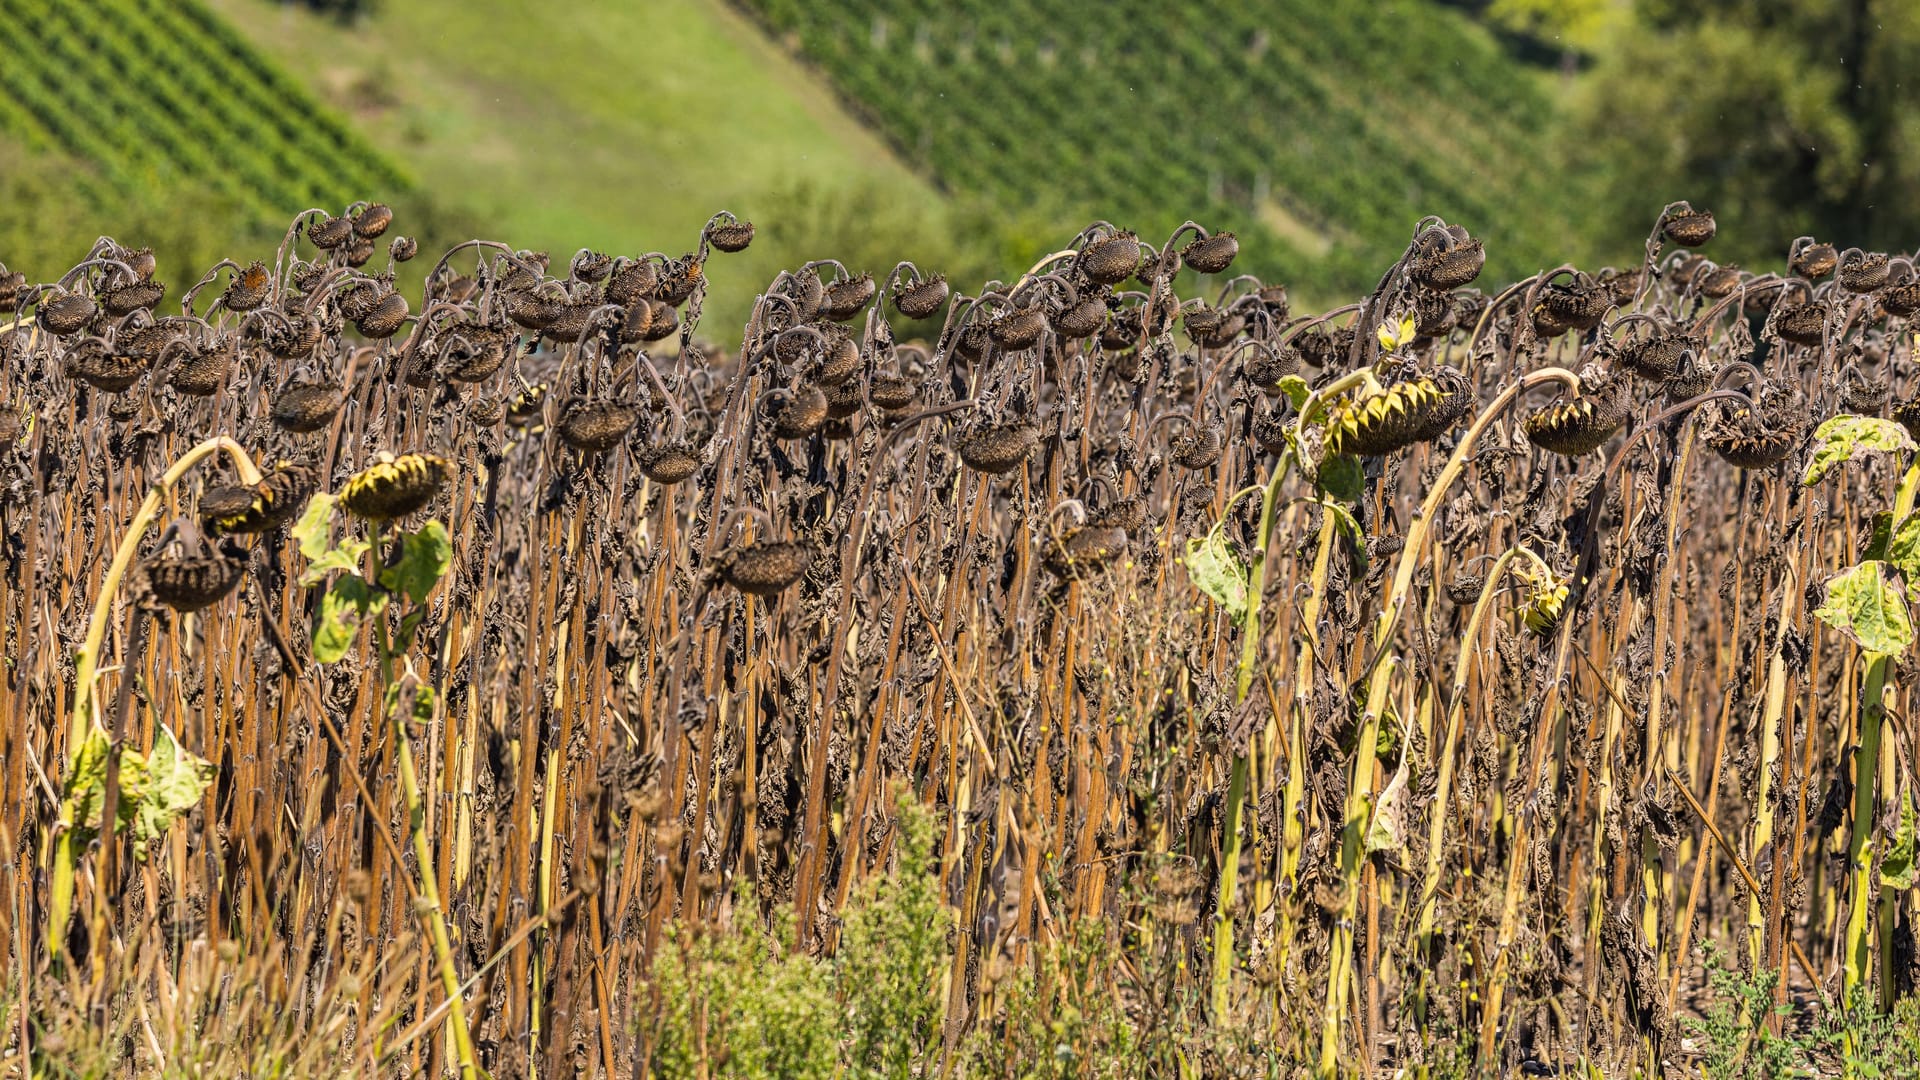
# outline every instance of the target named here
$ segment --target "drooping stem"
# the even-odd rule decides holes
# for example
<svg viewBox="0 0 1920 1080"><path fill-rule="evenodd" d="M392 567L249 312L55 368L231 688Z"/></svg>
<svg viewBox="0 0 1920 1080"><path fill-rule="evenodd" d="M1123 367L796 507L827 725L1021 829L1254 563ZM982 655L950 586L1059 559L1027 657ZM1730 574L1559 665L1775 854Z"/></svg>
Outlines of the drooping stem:
<svg viewBox="0 0 1920 1080"><path fill-rule="evenodd" d="M1329 960L1329 981L1322 1023L1318 1075L1325 1080L1336 1078L1359 899L1359 874L1374 805L1375 748L1378 742L1380 718L1385 709L1395 665L1387 652L1436 517L1452 483L1463 472L1480 436L1498 415L1523 392L1552 382L1578 389L1578 377L1563 368L1546 367L1527 374L1497 395L1462 437L1409 524L1394 577L1383 600L1372 641L1376 655L1358 731L1346 803L1341 845L1341 908L1333 927Z"/></svg>
<svg viewBox="0 0 1920 1080"><path fill-rule="evenodd" d="M66 749L69 764L88 738L95 720L92 691L99 657L118 588L139 549L141 539L158 512L162 497L203 459L222 451L230 457L242 484L259 484L262 474L235 440L221 435L196 445L175 461L148 492L124 535L104 576L90 618L87 637L75 657L75 688ZM50 850L45 854L51 873L47 943L50 954L61 956L70 915L78 860L76 799L70 794L63 799Z"/></svg>

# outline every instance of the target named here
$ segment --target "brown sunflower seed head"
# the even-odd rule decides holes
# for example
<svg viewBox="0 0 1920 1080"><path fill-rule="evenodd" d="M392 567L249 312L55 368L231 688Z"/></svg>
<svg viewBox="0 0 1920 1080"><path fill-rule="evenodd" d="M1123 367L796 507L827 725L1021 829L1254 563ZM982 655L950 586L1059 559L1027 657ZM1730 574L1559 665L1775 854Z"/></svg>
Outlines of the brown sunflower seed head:
<svg viewBox="0 0 1920 1080"><path fill-rule="evenodd" d="M1773 325L1777 334L1788 342L1805 346L1820 346L1824 342L1826 329L1831 313L1829 303L1823 300L1810 300L1802 303L1783 302L1775 311Z"/></svg>
<svg viewBox="0 0 1920 1080"><path fill-rule="evenodd" d="M419 248L418 241L412 236L398 236L389 243L389 255L396 263L402 263L412 260L418 253Z"/></svg>
<svg viewBox="0 0 1920 1080"><path fill-rule="evenodd" d="M1123 350L1136 348L1143 336L1144 316L1140 308L1126 307L1113 312L1100 332L1099 340L1102 347L1109 350Z"/></svg>
<svg viewBox="0 0 1920 1080"><path fill-rule="evenodd" d="M1578 456L1597 450L1624 424L1628 412L1621 395L1614 387L1589 387L1579 394L1538 410L1523 421L1522 428L1527 438L1540 448L1565 456Z"/></svg>
<svg viewBox="0 0 1920 1080"><path fill-rule="evenodd" d="M1715 237L1716 225L1713 214L1709 211L1696 211L1689 207L1685 207L1680 211L1668 217L1663 227L1663 232L1667 238L1684 247L1695 248L1703 245Z"/></svg>
<svg viewBox="0 0 1920 1080"><path fill-rule="evenodd" d="M1876 292L1886 284L1889 278L1890 261L1887 253L1875 252L1863 252L1856 249L1850 249L1841 256L1838 267L1839 281L1848 291L1861 294Z"/></svg>
<svg viewBox="0 0 1920 1080"><path fill-rule="evenodd" d="M622 344L632 344L644 342L648 333L653 329L654 309L654 302L642 299L626 307L620 318L619 338Z"/></svg>
<svg viewBox="0 0 1920 1080"><path fill-rule="evenodd" d="M114 334L113 341L115 350L124 355L150 365L160 357L169 345L184 340L184 333L172 325L163 324L132 327L123 327Z"/></svg>
<svg viewBox="0 0 1920 1080"><path fill-rule="evenodd" d="M1186 266L1201 274L1217 274L1223 272L1231 265L1239 250L1239 245L1234 233L1222 230L1203 239L1197 238L1189 242L1179 253Z"/></svg>
<svg viewBox="0 0 1920 1080"><path fill-rule="evenodd" d="M768 415L771 420L775 436L784 439L804 438L818 431L828 418L829 404L823 388L809 384L803 384L792 388L778 388L768 393L766 401Z"/></svg>
<svg viewBox="0 0 1920 1080"><path fill-rule="evenodd" d="M409 314L408 304L404 296L395 290L382 296L372 310L356 321L356 329L365 337L372 339L384 339L392 337L404 324Z"/></svg>
<svg viewBox="0 0 1920 1080"><path fill-rule="evenodd" d="M149 279L113 285L103 290L100 297L102 305L109 314L115 317L123 317L137 310L153 308L165 295L166 285Z"/></svg>
<svg viewBox="0 0 1920 1080"><path fill-rule="evenodd" d="M976 426L959 440L958 451L963 462L973 469L992 474L1005 474L1019 466L1038 444L1039 428L1023 420Z"/></svg>
<svg viewBox="0 0 1920 1080"><path fill-rule="evenodd" d="M812 378L823 386L837 385L850 379L859 369L862 357L857 342L845 328L835 324L825 324L821 328L826 339L824 348L816 351L820 358L812 373Z"/></svg>
<svg viewBox="0 0 1920 1080"><path fill-rule="evenodd" d="M354 234L353 221L347 217L323 216L308 225L307 237L314 246L322 250L333 250L350 241Z"/></svg>
<svg viewBox="0 0 1920 1080"><path fill-rule="evenodd" d="M838 421L843 421L859 412L864 403L862 395L863 385L860 380L849 380L826 388L825 392L828 404L828 424Z"/></svg>
<svg viewBox="0 0 1920 1080"><path fill-rule="evenodd" d="M238 354L238 345L230 335L223 335L213 342L193 347L184 359L174 365L167 377L166 384L181 394L193 397L202 397L214 395L225 385Z"/></svg>
<svg viewBox="0 0 1920 1080"><path fill-rule="evenodd" d="M660 279L655 288L653 298L672 307L685 303L699 286L703 279L703 267L695 254L689 253L677 259L668 260ZM818 282L817 275L814 279L816 286Z"/></svg>
<svg viewBox="0 0 1920 1080"><path fill-rule="evenodd" d="M1884 379L1871 377L1855 369L1847 373L1842 379L1840 399L1844 411L1850 414L1865 416L1879 416L1887 405L1891 392L1891 385Z"/></svg>
<svg viewBox="0 0 1920 1080"><path fill-rule="evenodd" d="M453 473L452 465L447 459L428 454L408 453L387 461L377 461L352 477L341 487L340 504L350 513L362 518L382 521L398 519L424 508L446 485Z"/></svg>
<svg viewBox="0 0 1920 1080"><path fill-rule="evenodd" d="M509 319L521 327L529 330L542 331L551 326L566 313L568 302L556 283L544 283L539 287L508 290L503 297L503 308Z"/></svg>
<svg viewBox="0 0 1920 1080"><path fill-rule="evenodd" d="M1203 304L1183 316L1183 326L1188 336L1195 344L1205 348L1221 347L1231 342L1245 326L1244 317Z"/></svg>
<svg viewBox="0 0 1920 1080"><path fill-rule="evenodd" d="M606 285L606 297L611 302L630 307L650 295L657 286L659 278L656 264L650 260L629 261L617 260Z"/></svg>
<svg viewBox="0 0 1920 1080"><path fill-rule="evenodd" d="M1090 242L1084 246L1074 260L1073 266L1090 281L1102 285L1115 285L1126 280L1141 269L1142 252L1136 235L1130 231L1122 231Z"/></svg>
<svg viewBox="0 0 1920 1080"><path fill-rule="evenodd" d="M62 359L63 372L69 377L107 393L118 394L130 389L149 369L150 365L143 359L112 351L97 339L88 339L68 349Z"/></svg>
<svg viewBox="0 0 1920 1080"><path fill-rule="evenodd" d="M1804 431L1804 425L1784 416L1765 417L1744 406L1729 406L1724 402L1715 401L1707 406L1706 422L1702 426L1702 440L1722 459L1738 468L1750 470L1766 469L1785 459L1797 445Z"/></svg>
<svg viewBox="0 0 1920 1080"><path fill-rule="evenodd" d="M378 238L386 232L392 223L394 216L392 208L378 202L367 205L352 218L352 229L358 236L368 239Z"/></svg>
<svg viewBox="0 0 1920 1080"><path fill-rule="evenodd" d="M1810 279L1818 279L1831 273L1839 266L1839 253L1833 244L1816 242L1807 244L1795 251L1789 261L1790 269L1799 276Z"/></svg>
<svg viewBox="0 0 1920 1080"><path fill-rule="evenodd" d="M884 410L900 410L913 403L917 396L919 387L915 382L901 375L889 372L878 372L868 380L867 397L873 404Z"/></svg>
<svg viewBox="0 0 1920 1080"><path fill-rule="evenodd" d="M263 262L256 260L236 274L222 296L222 305L229 310L240 312L253 311L266 303L270 293L271 276Z"/></svg>
<svg viewBox="0 0 1920 1080"><path fill-rule="evenodd" d="M212 486L201 495L198 508L205 530L214 535L255 531L241 526L251 523L257 494L253 487L239 484Z"/></svg>
<svg viewBox="0 0 1920 1080"><path fill-rule="evenodd" d="M285 430L295 433L317 432L331 423L341 404L339 392L334 387L313 383L291 383L274 395L270 415L275 424Z"/></svg>
<svg viewBox="0 0 1920 1080"><path fill-rule="evenodd" d="M93 298L77 293L67 293L56 289L51 298L42 300L38 305L37 322L42 329L57 336L68 336L85 329L99 312Z"/></svg>
<svg viewBox="0 0 1920 1080"><path fill-rule="evenodd" d="M296 289L303 293L310 293L320 284L327 271L326 265L320 261L311 262L295 260L291 272L291 279Z"/></svg>
<svg viewBox="0 0 1920 1080"><path fill-rule="evenodd" d="M691 477L699 468L702 462L698 449L690 442L681 440L645 447L637 454L641 470L651 481L664 486L675 485Z"/></svg>
<svg viewBox="0 0 1920 1080"><path fill-rule="evenodd" d="M1290 445L1286 440L1286 434L1292 427L1288 421L1288 415L1277 409L1268 409L1254 418L1254 440L1266 454L1282 454Z"/></svg>
<svg viewBox="0 0 1920 1080"><path fill-rule="evenodd" d="M725 253L737 253L744 250L751 244L755 234L754 225L749 221L737 221L716 225L707 232L708 239L713 248Z"/></svg>
<svg viewBox="0 0 1920 1080"><path fill-rule="evenodd" d="M1290 300L1287 286L1281 284L1263 285L1257 292L1257 298L1273 322L1284 323L1290 316Z"/></svg>
<svg viewBox="0 0 1920 1080"><path fill-rule="evenodd" d="M1642 278L1642 269L1637 267L1626 270L1622 270L1612 267L1605 267L1595 275L1595 282L1606 288L1615 305L1623 307L1630 306L1636 298Z"/></svg>
<svg viewBox="0 0 1920 1080"><path fill-rule="evenodd" d="M1093 515L1088 522L1089 526L1120 529L1129 532L1143 528L1148 524L1147 504L1141 496L1136 495L1117 500Z"/></svg>
<svg viewBox="0 0 1920 1080"><path fill-rule="evenodd" d="M1062 307L1049 315L1050 326L1062 339L1079 340L1092 336L1102 328L1107 318L1107 307L1105 301L1096 296L1086 295L1073 304Z"/></svg>
<svg viewBox="0 0 1920 1080"><path fill-rule="evenodd" d="M9 271L0 263L0 314L12 313L18 309L21 295L25 291L26 280L24 272Z"/></svg>
<svg viewBox="0 0 1920 1080"><path fill-rule="evenodd" d="M570 274L574 280L587 283L597 283L607 279L612 269L613 260L611 256L601 253L583 249L574 256L570 263Z"/></svg>
<svg viewBox="0 0 1920 1080"><path fill-rule="evenodd" d="M1744 274L1737 264L1728 264L1709 268L1695 279L1695 286L1702 296L1712 299L1722 299L1733 294L1739 287Z"/></svg>
<svg viewBox="0 0 1920 1080"><path fill-rule="evenodd" d="M1659 333L1631 341L1620 350L1619 363L1634 374L1651 381L1663 381L1681 373L1689 348L1698 351L1704 349L1704 342L1689 338L1678 333Z"/></svg>
<svg viewBox="0 0 1920 1080"><path fill-rule="evenodd" d="M1201 470L1210 468L1218 462L1223 452L1224 440L1221 425L1216 422L1198 430L1184 432L1174 438L1170 448L1170 457L1183 468L1190 470Z"/></svg>
<svg viewBox="0 0 1920 1080"><path fill-rule="evenodd" d="M1920 312L1920 279L1909 278L1896 284L1889 285L1881 294L1879 300L1882 309L1887 315L1904 318Z"/></svg>
<svg viewBox="0 0 1920 1080"><path fill-rule="evenodd" d="M1282 392L1278 384L1280 380L1299 371L1301 362L1299 350L1290 344L1287 348L1273 350L1258 348L1249 350L1243 363L1242 370L1247 380L1271 396L1277 396Z"/></svg>
<svg viewBox="0 0 1920 1080"><path fill-rule="evenodd" d="M922 279L897 283L892 296L895 309L910 319L924 319L934 314L946 303L950 290L944 275L935 274Z"/></svg>
<svg viewBox="0 0 1920 1080"><path fill-rule="evenodd" d="M1015 351L1029 348L1036 344L1047 329L1047 317L1037 306L1000 314L988 326L989 335L996 344L1005 349Z"/></svg>
<svg viewBox="0 0 1920 1080"><path fill-rule="evenodd" d="M1536 310L1544 309L1553 323L1562 324L1571 329L1586 331L1597 326L1612 303L1611 292L1583 274L1577 274L1568 280L1549 282L1540 292Z"/></svg>
<svg viewBox="0 0 1920 1080"><path fill-rule="evenodd" d="M341 313L346 319L357 321L372 312L389 290L385 283L375 280L362 280L336 292L333 297Z"/></svg>
<svg viewBox="0 0 1920 1080"><path fill-rule="evenodd" d="M1902 425L1916 440L1920 440L1920 392L1894 406L1890 414L1891 418Z"/></svg>
<svg viewBox="0 0 1920 1080"><path fill-rule="evenodd" d="M718 567L719 577L740 591L759 596L774 596L794 584L805 574L813 559L813 549L804 543L789 541L764 541L743 546L723 555Z"/></svg>
<svg viewBox="0 0 1920 1080"><path fill-rule="evenodd" d="M1465 286L1476 279L1484 266L1485 258L1484 243L1478 238L1457 236L1446 230L1435 228L1424 231L1408 267L1408 272L1415 282L1429 289L1447 291Z"/></svg>
<svg viewBox="0 0 1920 1080"><path fill-rule="evenodd" d="M638 412L631 406L613 401L582 401L565 410L557 426L557 434L563 442L577 450L589 453L602 453L615 447L625 440L638 421Z"/></svg>
<svg viewBox="0 0 1920 1080"><path fill-rule="evenodd" d="M318 485L317 467L282 460L266 473L259 483L250 488L240 485L211 489L202 497L201 508L207 530L216 535L257 534L270 532L293 520L306 508ZM237 495L242 492L252 495L247 506L226 512L228 507L237 503Z"/></svg>
<svg viewBox="0 0 1920 1080"><path fill-rule="evenodd" d="M878 290L871 273L864 273L835 281L825 287L820 313L822 317L835 322L847 322L856 317L873 299Z"/></svg>
<svg viewBox="0 0 1920 1080"><path fill-rule="evenodd" d="M1072 529L1049 544L1043 558L1043 565L1056 576L1072 578L1098 570L1125 553L1129 544L1126 530L1115 526L1091 523Z"/></svg>
<svg viewBox="0 0 1920 1080"><path fill-rule="evenodd" d="M157 270L157 258L151 248L142 248L136 250L120 249L116 254L116 258L127 265L138 279L143 281L150 279Z"/></svg>
<svg viewBox="0 0 1920 1080"><path fill-rule="evenodd" d="M679 331L679 319L677 310L663 300L649 301L651 312L651 316L647 330L642 336L645 342L656 342L672 336Z"/></svg>
<svg viewBox="0 0 1920 1080"><path fill-rule="evenodd" d="M244 561L217 556L159 557L148 561L141 569L139 590L144 596L143 606L151 610L155 603L184 613L202 610L216 603L234 589L241 579L245 568Z"/></svg>

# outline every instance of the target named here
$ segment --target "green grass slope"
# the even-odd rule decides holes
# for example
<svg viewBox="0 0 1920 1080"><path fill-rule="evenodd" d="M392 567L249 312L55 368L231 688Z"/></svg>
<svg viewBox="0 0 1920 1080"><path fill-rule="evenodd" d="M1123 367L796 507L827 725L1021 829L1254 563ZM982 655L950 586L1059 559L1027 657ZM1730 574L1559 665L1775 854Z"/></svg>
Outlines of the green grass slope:
<svg viewBox="0 0 1920 1080"><path fill-rule="evenodd" d="M1204 8L1153 0L953 0L935 7L901 0L740 0L778 39L824 71L912 163L955 192L985 195L1009 206L1045 201L1080 219L1100 216L1162 235L1188 215L1243 233L1246 269L1348 288L1363 286L1398 254L1418 217L1433 212L1486 237L1493 270L1523 273L1577 252L1564 223L1578 219L1578 193L1556 185L1543 146L1555 112L1542 76L1512 61L1486 32L1461 13L1424 0L1335 5L1315 0L1259 0Z"/></svg>
<svg viewBox="0 0 1920 1080"><path fill-rule="evenodd" d="M826 255L883 257L940 259L953 251L942 197L843 107L825 80L778 49L742 12L714 0L650 0L646 3L532 4L511 0L392 0L351 26L267 0L207 0L254 43L301 76L382 148L402 160L438 203L464 212L487 235L564 257L583 245L617 254L686 250L710 214L725 208L756 220L762 233L748 253L715 266L707 327L719 337L734 333L752 293L786 263ZM887 245L855 234L861 206L887 214Z"/></svg>

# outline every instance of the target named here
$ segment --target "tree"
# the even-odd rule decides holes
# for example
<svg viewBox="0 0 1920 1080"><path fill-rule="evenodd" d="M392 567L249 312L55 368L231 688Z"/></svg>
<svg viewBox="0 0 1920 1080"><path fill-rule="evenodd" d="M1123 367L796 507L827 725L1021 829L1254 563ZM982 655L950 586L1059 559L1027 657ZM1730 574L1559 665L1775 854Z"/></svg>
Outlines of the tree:
<svg viewBox="0 0 1920 1080"><path fill-rule="evenodd" d="M1920 179L1920 118L1903 109L1905 80L1920 60L1920 11L1905 0L1811 0L1787 6L1767 0L1640 0L1634 21L1604 53L1583 93L1565 153L1571 166L1603 173L1613 204L1603 240L1610 247L1631 244L1663 201L1681 197L1715 211L1724 230L1713 251L1716 258L1777 267L1791 238L1807 233L1847 246L1897 250L1920 234L1920 204L1906 197Z"/></svg>

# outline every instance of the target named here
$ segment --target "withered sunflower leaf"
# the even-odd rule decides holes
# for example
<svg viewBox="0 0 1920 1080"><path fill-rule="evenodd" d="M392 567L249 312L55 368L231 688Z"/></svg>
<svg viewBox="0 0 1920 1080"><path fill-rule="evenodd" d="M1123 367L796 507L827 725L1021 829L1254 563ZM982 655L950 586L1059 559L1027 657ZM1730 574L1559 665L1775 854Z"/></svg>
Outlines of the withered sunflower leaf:
<svg viewBox="0 0 1920 1080"><path fill-rule="evenodd" d="M1816 446L1803 479L1805 486L1817 483L1836 466L1873 453L1890 453L1918 448L1912 437L1900 423L1883 418L1843 414L1830 418L1821 424L1814 436Z"/></svg>
<svg viewBox="0 0 1920 1080"><path fill-rule="evenodd" d="M1363 495L1365 488L1365 477L1363 465L1358 458L1345 454L1331 455L1319 465L1317 472L1318 486L1329 496L1347 502L1355 502Z"/></svg>
<svg viewBox="0 0 1920 1080"><path fill-rule="evenodd" d="M1913 628L1905 599L1887 578L1885 561L1869 560L1841 572L1827 583L1825 602L1814 613L1815 617L1844 633L1869 654L1891 656L1905 651L1913 642Z"/></svg>
<svg viewBox="0 0 1920 1080"><path fill-rule="evenodd" d="M1244 622L1249 604L1248 569L1234 550L1221 528L1216 527L1203 538L1189 538L1186 543L1186 552L1183 560L1194 585L1222 607L1236 624Z"/></svg>

